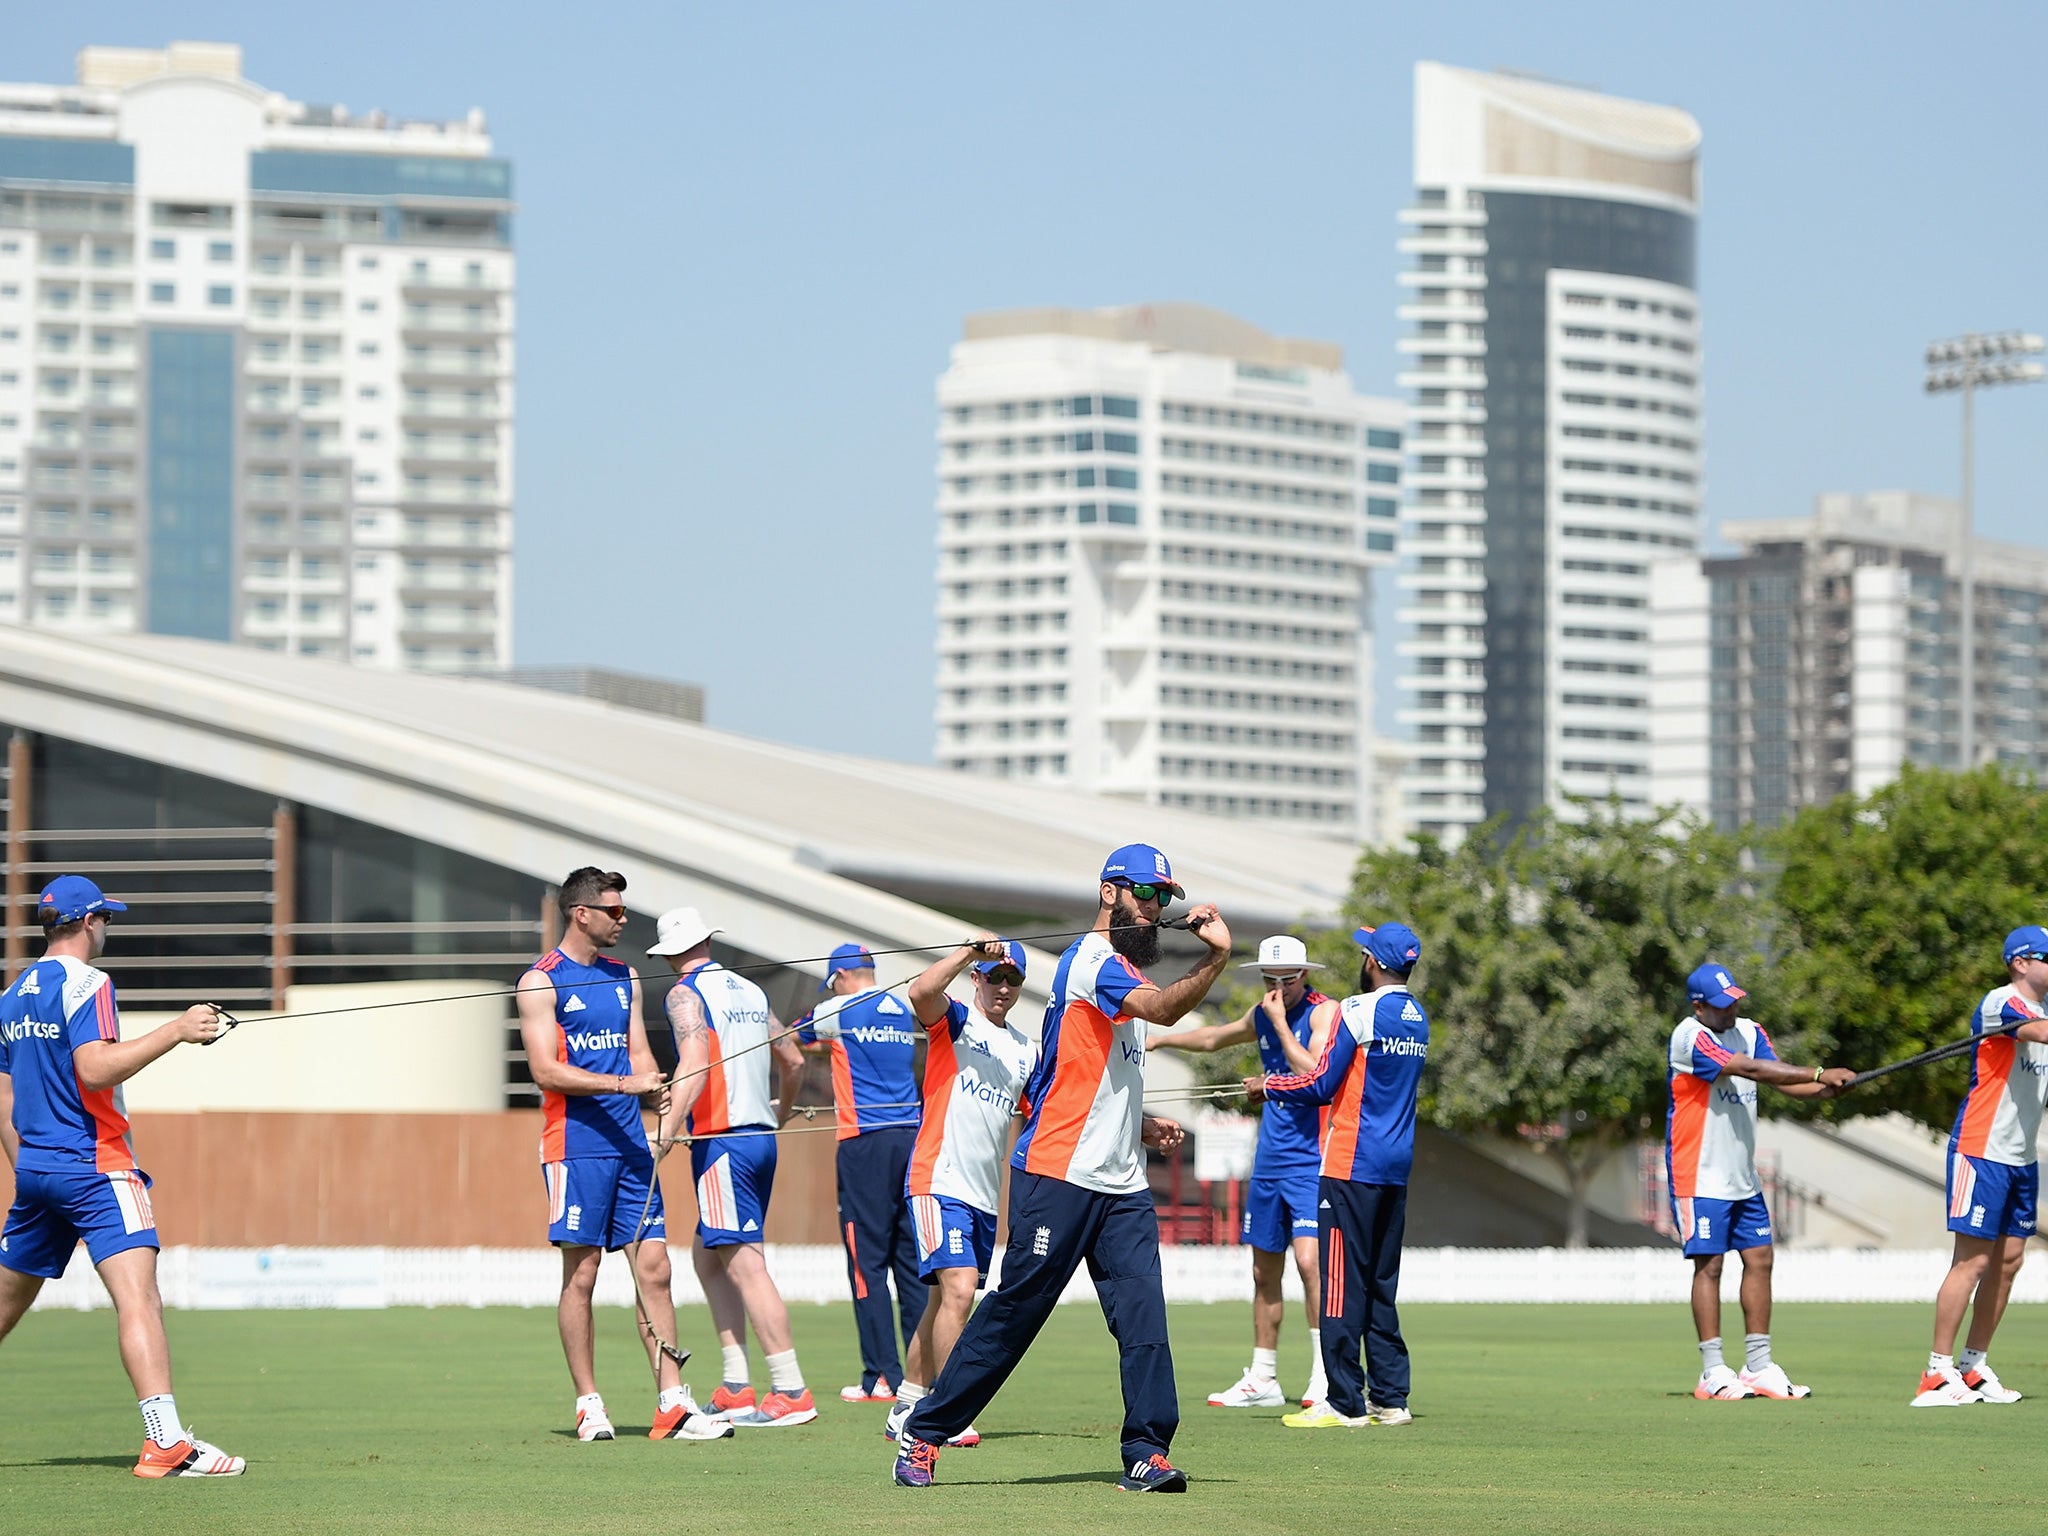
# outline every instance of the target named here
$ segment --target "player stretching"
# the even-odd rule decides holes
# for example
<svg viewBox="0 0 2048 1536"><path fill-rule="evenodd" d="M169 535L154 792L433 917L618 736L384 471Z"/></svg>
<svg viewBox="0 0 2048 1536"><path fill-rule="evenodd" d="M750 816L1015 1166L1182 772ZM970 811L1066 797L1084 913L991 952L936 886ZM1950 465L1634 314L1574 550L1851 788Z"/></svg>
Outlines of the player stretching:
<svg viewBox="0 0 2048 1536"><path fill-rule="evenodd" d="M672 1140L687 1126L699 1216L692 1259L717 1329L723 1356L722 1382L711 1402L713 1413L740 1427L789 1427L813 1421L818 1414L797 1362L786 1306L766 1266L762 1244L777 1158L775 1130L790 1114L804 1063L795 1042L774 1016L760 987L711 961L710 928L694 908L678 908L660 916L657 943L648 952L664 957L677 977L665 1004L679 1059L661 1135ZM771 1390L756 1404L744 1338L749 1320L764 1347ZM771 1053L780 1070L780 1115L769 1094Z"/></svg>
<svg viewBox="0 0 2048 1536"><path fill-rule="evenodd" d="M2048 1021L2042 1021L2048 989L2048 930L2031 924L2014 930L2003 943L2007 982L1984 995L1972 1020L1972 1034L2019 1024L2010 1034L1979 1041L1973 1050L1969 1090L1957 1114L1948 1149L1948 1228L1955 1234L1952 1267L1938 1291L1932 1353L1912 1407L1955 1406L1974 1402L2011 1403L2023 1394L2004 1387L1985 1359L2036 1222L2038 1187L2037 1140L2043 1105L2043 1074L2048 1072ZM1965 1350L1959 1362L1952 1353L1963 1313L1975 1298Z"/></svg>
<svg viewBox="0 0 2048 1536"><path fill-rule="evenodd" d="M986 933L931 965L911 983L908 994L913 1013L928 1035L923 1113L905 1184L905 1199L915 1230L920 1275L926 1283L926 1302L908 1352L908 1367L884 1432L892 1440L947 1361L985 1280L992 1255L1003 1160L1026 1083L1038 1059L1038 1044L1007 1019L1022 990L1026 958L1023 946ZM950 982L971 965L975 1002L970 1006L945 996ZM980 1437L971 1424L946 1442L956 1446L978 1445Z"/></svg>
<svg viewBox="0 0 2048 1536"><path fill-rule="evenodd" d="M843 1402L891 1402L904 1375L896 1337L899 1320L905 1345L915 1334L925 1299L911 1222L902 1194L918 1122L919 1093L914 1063L917 1041L905 1003L877 986L872 955L858 943L843 943L832 951L822 989L832 993L798 1030L807 1047L830 1055L837 1132L835 1159L838 1219L862 1361L862 1382L841 1390ZM892 1315L890 1280L897 1291Z"/></svg>
<svg viewBox="0 0 2048 1536"><path fill-rule="evenodd" d="M1427 1017L1406 983L1421 951L1416 935L1401 923L1386 923L1354 933L1362 952L1358 994L1346 999L1323 1052L1312 1066L1292 1039L1282 1049L1297 1071L1244 1081L1252 1102L1331 1106L1323 1142L1318 1204L1327 1397L1281 1420L1286 1427L1310 1429L1409 1424L1410 1365L1396 1306L1405 1225L1406 1185L1412 1166L1416 1098L1430 1038Z"/></svg>
<svg viewBox="0 0 2048 1536"><path fill-rule="evenodd" d="M1152 985L1139 968L1157 962L1159 915L1181 892L1163 852L1141 843L1113 851L1100 875L1094 928L1065 952L1056 971L1042 1031L1040 1059L1026 1086L1028 1117L1013 1154L1008 1234L1000 1287L977 1307L946 1365L901 1430L894 1479L905 1486L928 1486L942 1443L964 1432L1001 1386L1048 1318L1067 1282L1085 1260L1119 1352L1124 1404L1121 1489L1183 1493L1188 1479L1166 1459L1178 1416L1159 1255L1157 1216L1145 1168L1146 1145L1171 1154L1184 1137L1178 1123L1143 1114L1144 1024L1172 1025L1202 1000L1229 959L1230 933L1213 906L1193 907L1189 921L1208 954L1182 978L1163 988Z"/></svg>
<svg viewBox="0 0 2048 1536"><path fill-rule="evenodd" d="M630 967L601 953L616 944L626 924L623 875L587 866L571 872L558 890L565 931L560 944L520 977L516 993L523 1045L544 1108L541 1159L549 1205L549 1239L563 1255L558 1325L574 1388L577 1437L584 1441L612 1441L616 1434L595 1383L592 1296L604 1252L625 1248L636 1271L638 1304L645 1308L644 1342L657 1377L657 1410L649 1438L716 1439L731 1433L726 1426L699 1412L672 1359L658 1348L654 1335L674 1341L675 1323L663 1209L655 1178L655 1161L642 1120L642 1098L664 1087L641 1021L639 979Z"/></svg>
<svg viewBox="0 0 2048 1536"><path fill-rule="evenodd" d="M1754 1166L1758 1091L1744 1083L1768 1084L1791 1098L1831 1099L1855 1076L1846 1068L1799 1067L1780 1061L1763 1027L1737 1014L1736 1003L1747 996L1719 964L1708 961L1687 978L1693 1016L1676 1026L1670 1041L1666 1161L1667 1181L1683 1253L1694 1262L1690 1299L1703 1367L1693 1395L1700 1400L1737 1400L1759 1395L1779 1399L1804 1399L1811 1389L1793 1383L1770 1356L1772 1222ZM1745 1324L1745 1365L1739 1374L1726 1365L1722 1352L1720 1286L1726 1252L1742 1252L1741 1307Z"/></svg>
<svg viewBox="0 0 2048 1536"><path fill-rule="evenodd" d="M196 1438L182 1423L173 1397L170 1361L156 1277L158 1241L148 1190L151 1181L136 1166L120 1085L180 1044L209 1044L227 1029L217 1008L201 1003L136 1040L121 1040L112 979L92 965L104 948L110 914L127 910L83 877L66 875L53 880L41 894L38 914L46 935L45 957L22 972L0 1000L0 1141L15 1171L16 1196L0 1238L0 1339L6 1338L47 1280L61 1275L81 1238L114 1303L121 1360L138 1395L146 1439L133 1473L144 1478L240 1475L245 1461Z"/></svg>
<svg viewBox="0 0 2048 1536"><path fill-rule="evenodd" d="M1319 1328L1321 1305L1317 1232L1320 1112L1316 1105L1268 1101L1263 1110L1243 1221L1243 1239L1252 1249L1254 1346L1250 1366L1236 1384L1207 1398L1209 1405L1234 1408L1284 1405L1287 1400L1277 1381L1277 1350L1284 1309L1282 1290L1285 1256L1291 1250L1302 1280L1311 1349L1311 1377L1300 1401L1305 1409L1327 1395ZM1307 971L1315 969L1300 938L1277 934L1262 941L1258 960L1241 967L1259 969L1266 987L1263 998L1236 1021L1151 1037L1148 1047L1198 1053L1238 1046L1256 1039L1263 1069L1273 1075L1294 1070L1279 1040L1284 1031L1303 1047L1307 1062L1319 1060L1339 1012L1336 1002L1309 987Z"/></svg>

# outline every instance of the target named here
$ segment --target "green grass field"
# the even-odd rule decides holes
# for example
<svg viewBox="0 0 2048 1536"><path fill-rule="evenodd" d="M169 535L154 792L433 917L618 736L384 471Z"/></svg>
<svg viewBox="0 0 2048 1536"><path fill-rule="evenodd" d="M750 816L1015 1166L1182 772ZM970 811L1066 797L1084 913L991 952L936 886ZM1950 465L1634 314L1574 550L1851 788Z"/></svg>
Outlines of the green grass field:
<svg viewBox="0 0 2048 1536"><path fill-rule="evenodd" d="M1904 1406L1926 1348L1927 1306L1781 1306L1774 1329L1779 1355L1817 1394L1805 1403L1698 1404L1688 1395L1697 1362L1682 1307L1412 1306L1403 1317L1416 1361L1412 1427L1307 1433L1284 1430L1277 1411L1213 1411L1202 1400L1241 1371L1250 1339L1246 1306L1174 1307L1172 1323L1185 1418L1173 1455L1194 1480L1188 1497L1135 1497L1114 1491L1119 1402L1113 1348L1093 1307L1065 1306L980 1424L984 1445L942 1455L939 1486L921 1493L892 1487L880 1408L839 1405L836 1388L858 1375L846 1308L798 1308L798 1346L823 1414L816 1425L701 1445L644 1440L652 1398L624 1310L601 1314L599 1377L624 1439L583 1446L567 1431L571 1397L549 1310L171 1314L180 1406L201 1435L250 1460L243 1479L145 1483L127 1474L141 1434L107 1314L31 1314L0 1350L0 1506L12 1531L272 1532L809 1532L1156 1529L1591 1532L1777 1530L1913 1532L2040 1509L2032 1467L2048 1424L2048 1308L2015 1307L1994 1357L2007 1383L2037 1396L2012 1407L1913 1412ZM1298 1390L1304 1341L1294 1312L1282 1348L1284 1384ZM708 1318L689 1309L682 1338L708 1345ZM695 1379L708 1392L716 1352L703 1348Z"/></svg>

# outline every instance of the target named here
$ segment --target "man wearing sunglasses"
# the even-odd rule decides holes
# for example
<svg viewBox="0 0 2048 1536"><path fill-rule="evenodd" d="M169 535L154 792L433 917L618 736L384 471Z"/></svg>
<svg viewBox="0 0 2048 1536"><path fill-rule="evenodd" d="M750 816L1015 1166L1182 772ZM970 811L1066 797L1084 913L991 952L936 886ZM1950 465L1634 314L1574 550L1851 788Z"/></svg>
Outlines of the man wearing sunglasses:
<svg viewBox="0 0 2048 1536"><path fill-rule="evenodd" d="M1321 1352L1318 1217L1321 1111L1316 1104L1268 1102L1264 1105L1243 1220L1243 1239L1252 1252L1254 1345L1251 1364L1236 1384L1207 1398L1210 1407L1282 1407L1287 1400L1277 1381L1277 1352L1284 1307L1282 1285L1286 1255L1291 1250L1303 1284L1311 1353L1310 1381L1300 1400L1305 1409L1327 1395ZM1304 1069L1320 1058L1338 1014L1338 1003L1310 987L1307 972L1320 967L1309 960L1302 940L1291 935L1275 935L1262 940L1258 959L1240 968L1259 970L1264 987L1263 997L1236 1020L1150 1037L1149 1048L1199 1053L1238 1047L1255 1040L1263 1070L1277 1075ZM1283 1034L1300 1049L1298 1059L1286 1050Z"/></svg>
<svg viewBox="0 0 2048 1536"><path fill-rule="evenodd" d="M1023 986L1026 958L1023 945L985 933L932 964L911 983L908 994L913 1013L928 1037L921 1118L904 1188L928 1300L908 1350L907 1369L884 1433L892 1440L951 1354L991 1263L1003 1162L1027 1081L1038 1058L1038 1043L1008 1020ZM965 969L972 976L973 1005L947 997L946 988ZM947 1443L958 1446L978 1445L980 1437L971 1424Z"/></svg>
<svg viewBox="0 0 2048 1536"><path fill-rule="evenodd" d="M616 1435L595 1381L592 1296L604 1252L631 1248L650 1324L662 1338L676 1338L664 1212L658 1188L648 1197L656 1166L642 1118L642 1098L660 1094L664 1085L642 1023L640 983L635 970L603 953L617 944L626 926L623 875L587 866L571 871L558 889L564 932L559 944L521 976L515 992L523 1045L543 1109L541 1159L549 1205L548 1239L563 1256L558 1325L576 1396L575 1421L579 1441L611 1441ZM643 1339L657 1374L658 1402L651 1438L719 1438L728 1431L698 1412L676 1368L651 1335Z"/></svg>
<svg viewBox="0 0 2048 1536"><path fill-rule="evenodd" d="M1041 1033L1040 1060L1026 1084L1027 1120L1011 1157L1009 1232L999 1288L978 1306L942 1372L903 1426L894 1476L904 1486L929 1486L940 1446L963 1431L994 1396L1049 1316L1067 1282L1085 1261L1120 1353L1124 1406L1120 1489L1183 1493L1188 1479L1166 1458L1179 1417L1159 1261L1157 1216L1146 1172L1145 1147L1172 1154L1184 1136L1179 1124L1143 1113L1144 1026L1174 1024L1203 1000L1229 959L1230 933L1214 905L1195 906L1186 921L1207 952L1185 975L1161 988L1139 968L1158 959L1158 924L1167 905L1184 896L1162 851L1136 843L1113 851L1101 869L1095 924L1058 962Z"/></svg>

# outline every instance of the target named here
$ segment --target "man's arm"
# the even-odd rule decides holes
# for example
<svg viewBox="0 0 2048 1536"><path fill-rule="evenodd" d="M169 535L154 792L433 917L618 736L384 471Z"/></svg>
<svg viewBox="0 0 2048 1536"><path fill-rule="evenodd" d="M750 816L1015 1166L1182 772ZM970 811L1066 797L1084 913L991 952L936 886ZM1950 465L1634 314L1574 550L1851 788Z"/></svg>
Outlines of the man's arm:
<svg viewBox="0 0 2048 1536"><path fill-rule="evenodd" d="M554 985L545 973L531 969L522 976L515 992L522 1039L532 1080L541 1090L567 1096L591 1096L621 1092L642 1095L658 1091L664 1081L657 1070L640 1071L638 1058L634 1058L635 1072L624 1076L595 1073L555 1059L555 1034L558 1028L554 1013Z"/></svg>
<svg viewBox="0 0 2048 1536"><path fill-rule="evenodd" d="M1246 1078L1244 1083L1250 1102L1328 1103L1334 1100L1359 1048L1358 1040L1350 1028L1334 1028L1329 1034L1324 1051L1311 1072Z"/></svg>
<svg viewBox="0 0 2048 1536"><path fill-rule="evenodd" d="M180 1044L206 1044L227 1031L219 1009L203 1002L135 1040L88 1040L75 1047L71 1056L80 1086L89 1091L100 1091L121 1084Z"/></svg>
<svg viewBox="0 0 2048 1536"><path fill-rule="evenodd" d="M948 1014L947 987L971 964L981 960L1007 958L995 934L985 932L935 961L910 982L907 995L914 1017L923 1028L932 1029Z"/></svg>
<svg viewBox="0 0 2048 1536"><path fill-rule="evenodd" d="M1292 1072L1299 1075L1313 1075L1323 1055L1340 1012L1340 1005L1334 1000L1328 1000L1317 1006L1311 1017L1311 1035L1305 1047L1284 1024L1284 1011L1274 1031L1282 1051Z"/></svg>
<svg viewBox="0 0 2048 1536"><path fill-rule="evenodd" d="M1852 1070L1839 1067L1827 1068L1799 1066L1773 1059L1764 1059L1738 1054L1720 1065L1721 1074L1745 1078L1775 1088L1791 1097L1820 1099L1833 1098L1848 1085L1855 1075Z"/></svg>
<svg viewBox="0 0 2048 1536"><path fill-rule="evenodd" d="M667 1109L662 1118L659 1134L666 1142L675 1139L702 1094L709 1069L709 1025L699 998L693 988L679 984L671 988L664 1005L677 1055L677 1066Z"/></svg>
<svg viewBox="0 0 2048 1536"><path fill-rule="evenodd" d="M13 1095L10 1074L0 1070L0 1150L4 1152L11 1167L17 1162L19 1138L12 1121Z"/></svg>
<svg viewBox="0 0 2048 1536"><path fill-rule="evenodd" d="M1134 989L1122 1000L1121 1012L1156 1025L1173 1025L1204 999L1230 957L1231 934L1214 905L1204 904L1190 910L1189 919L1201 919L1200 925L1192 930L1208 948L1208 953L1181 978L1163 988L1148 984Z"/></svg>
<svg viewBox="0 0 2048 1536"><path fill-rule="evenodd" d="M803 1055L793 1041L794 1031L782 1026L771 1011L769 1017L770 1041L779 1069L779 1104L778 1125L786 1124L796 1109L795 1101L804 1071Z"/></svg>
<svg viewBox="0 0 2048 1536"><path fill-rule="evenodd" d="M1170 1049L1192 1054L1206 1053L1247 1043L1254 1038L1253 1012L1249 1010L1237 1020L1173 1031L1169 1034L1149 1034L1145 1044L1149 1050Z"/></svg>

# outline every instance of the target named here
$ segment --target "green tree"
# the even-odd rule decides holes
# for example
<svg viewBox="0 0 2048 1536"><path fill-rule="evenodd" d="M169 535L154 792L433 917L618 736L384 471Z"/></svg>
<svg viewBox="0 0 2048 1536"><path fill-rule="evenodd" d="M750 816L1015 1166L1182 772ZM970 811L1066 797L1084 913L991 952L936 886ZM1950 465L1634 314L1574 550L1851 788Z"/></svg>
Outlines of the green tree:
<svg viewBox="0 0 2048 1536"><path fill-rule="evenodd" d="M1863 798L1848 796L1798 813L1767 845L1778 868L1774 899L1780 924L1775 947L1781 952L1768 984L1775 1015L1791 1020L1829 1060L1864 1068L1903 1058L1967 1034L1970 1014L1986 991L2004 981L2000 947L2005 934L2021 924L2048 922L2048 798L2030 778L1994 764L1958 774L1906 765L1896 780ZM1841 1101L1844 1114L1898 1110L1939 1129L1949 1126L1967 1081L1967 1057L1877 1080Z"/></svg>
<svg viewBox="0 0 2048 1536"><path fill-rule="evenodd" d="M1405 920L1421 937L1423 954L1414 982L1431 1016L1433 1042L1420 1113L1443 1130L1520 1136L1557 1161L1570 1192L1567 1244L1586 1245L1587 1191L1600 1166L1620 1147L1662 1130L1669 1034L1686 1009L1685 978L1710 956L1738 969L1752 961L1761 924L1759 902L1737 882L1737 846L1700 823L1670 814L1631 821L1613 801L1576 803L1571 821L1543 813L1506 838L1497 824L1481 828L1453 850L1425 836L1409 850L1367 850L1356 868L1347 916L1360 922Z"/></svg>

